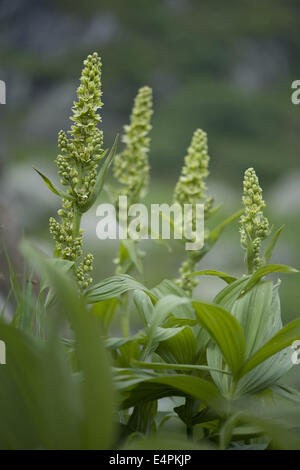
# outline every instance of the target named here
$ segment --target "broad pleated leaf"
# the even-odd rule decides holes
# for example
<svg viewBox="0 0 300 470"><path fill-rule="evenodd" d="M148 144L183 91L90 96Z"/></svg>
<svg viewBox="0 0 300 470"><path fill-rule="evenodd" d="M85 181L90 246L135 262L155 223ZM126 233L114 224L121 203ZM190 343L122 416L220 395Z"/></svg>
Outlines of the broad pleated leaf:
<svg viewBox="0 0 300 470"><path fill-rule="evenodd" d="M173 282L165 279L159 284L154 288L150 291L159 299L161 299L169 295L174 295L183 298L188 298L183 290ZM195 319L195 313L192 306L190 302L181 304L179 307L175 307L172 312L175 317L178 317Z"/></svg>
<svg viewBox="0 0 300 470"><path fill-rule="evenodd" d="M155 338L157 334L158 330L162 325L169 313L173 312L175 308L189 303L189 299L185 298L178 297L173 295L169 295L157 301L155 305L151 319L147 329L147 339L148 337L147 347L148 351L153 350Z"/></svg>
<svg viewBox="0 0 300 470"><path fill-rule="evenodd" d="M184 375L162 375L155 377L143 378L140 382L132 387L123 404L125 408L135 405L144 401L152 400L168 396L191 396L197 399L216 410L223 409L221 397L216 386L212 383L199 377Z"/></svg>
<svg viewBox="0 0 300 470"><path fill-rule="evenodd" d="M146 292L151 298L155 298L153 294L147 288L137 281L130 276L123 274L124 275L119 275L108 278L101 282L90 287L86 292L85 298L87 303L93 303L112 298L116 298L128 291L137 289Z"/></svg>
<svg viewBox="0 0 300 470"><path fill-rule="evenodd" d="M282 326L280 310L280 305L278 293L278 286L273 286L272 282L262 282L251 287L252 288L241 296L241 292L245 290L245 285L249 281L249 277L229 285L217 297L221 305L230 310L232 314L236 317L244 330L245 342L245 356L246 362L254 354L275 334L280 330ZM239 380L235 387L235 394L240 395L257 392L275 383L291 366L291 362L287 356L286 351L282 351L267 360L257 368L249 373ZM220 353L214 345L210 345L207 351L208 364L212 367L217 368L222 368L222 358ZM231 387L231 379L220 374L211 372L215 382L223 393L227 394Z"/></svg>
<svg viewBox="0 0 300 470"><path fill-rule="evenodd" d="M292 344L293 341L300 340L300 319L296 319L288 324L283 328L275 335L246 362L241 371L240 374L241 377L247 373L272 356L281 351ZM291 364L291 357L288 357L289 360Z"/></svg>
<svg viewBox="0 0 300 470"><path fill-rule="evenodd" d="M193 301L192 304L195 310L199 322L208 332L220 350L233 375L237 374L243 363L245 350L245 344L243 331L238 321L228 312L224 309L216 305L202 303L197 301ZM213 368L223 369L219 366Z"/></svg>
<svg viewBox="0 0 300 470"><path fill-rule="evenodd" d="M158 353L164 361L172 363L193 364L196 362L196 353L197 351L196 338L194 333L190 327L186 326L179 329L177 329L177 333L171 336L164 341L160 342L158 349L156 351L157 355ZM167 331L170 328L166 328Z"/></svg>

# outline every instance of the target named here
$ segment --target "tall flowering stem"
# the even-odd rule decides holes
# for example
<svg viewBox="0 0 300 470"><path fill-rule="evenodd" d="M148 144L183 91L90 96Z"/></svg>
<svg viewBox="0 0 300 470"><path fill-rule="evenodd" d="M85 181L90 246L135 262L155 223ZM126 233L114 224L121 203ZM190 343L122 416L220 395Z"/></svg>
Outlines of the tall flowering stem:
<svg viewBox="0 0 300 470"><path fill-rule="evenodd" d="M82 232L80 225L82 214L87 211L94 196L98 175L98 165L104 155L103 148L103 133L98 127L101 118L97 111L103 106L101 99L102 94L101 87L101 60L96 52L85 59L80 81L80 85L77 90L77 100L72 108L73 114L70 119L74 122L68 134L60 130L58 140L59 154L56 159L58 173L61 178L61 184L66 187L66 191L62 194L62 206L58 212L60 223L51 216L50 221L50 232L56 243L55 256L74 262L76 276L80 287L85 289L92 281L90 274L93 263L93 254L88 254L83 257L82 240Z"/></svg>
<svg viewBox="0 0 300 470"><path fill-rule="evenodd" d="M124 126L124 133L122 137L122 141L125 145L123 152L116 156L114 160L113 172L115 177L121 185L120 194L127 196L128 200L128 205L134 203L139 202L146 194L149 181L149 166L148 157L150 142L149 133L151 129L151 117L153 113L152 104L152 89L146 86L139 89L138 93L134 101L134 104L130 118L130 124Z"/></svg>
<svg viewBox="0 0 300 470"><path fill-rule="evenodd" d="M152 128L151 123L151 119L153 112L153 107L152 88L145 86L138 90L137 96L135 98L129 124L124 126L124 133L122 137L122 141L125 145L124 150L114 158L113 173L120 186L117 192L117 196L126 196L128 208L131 204L140 202L145 196L147 192L149 181L149 172L150 168L148 159L148 155L150 146L150 139L149 134ZM120 255L115 261L117 265L116 271L118 274L127 271L130 264L128 261L128 256L123 257L124 252L129 254L123 243L120 243ZM132 243L132 247L136 251L136 243ZM115 202L118 209L118 197Z"/></svg>
<svg viewBox="0 0 300 470"><path fill-rule="evenodd" d="M245 256L248 272L251 273L263 265L263 258L261 255L261 251L262 241L269 235L270 231L268 219L264 216L263 211L265 207L265 203L262 197L262 190L259 184L258 178L253 168L250 168L245 171L243 186L243 198L244 212L240 219L241 227L240 225L241 244L245 252Z"/></svg>
<svg viewBox="0 0 300 470"><path fill-rule="evenodd" d="M210 158L208 154L207 135L203 130L197 129L194 133L191 142L184 160L184 164L181 175L175 187L173 200L184 207L184 204L191 204L194 206L197 204L204 203L206 217L209 216L212 208L213 198L206 198L206 179L209 174L208 170ZM189 275L195 271L195 267L199 257L199 253L194 251L188 251L186 258L182 264L180 270L181 277L177 282L185 291L189 296L192 292L193 288L197 285L197 281Z"/></svg>

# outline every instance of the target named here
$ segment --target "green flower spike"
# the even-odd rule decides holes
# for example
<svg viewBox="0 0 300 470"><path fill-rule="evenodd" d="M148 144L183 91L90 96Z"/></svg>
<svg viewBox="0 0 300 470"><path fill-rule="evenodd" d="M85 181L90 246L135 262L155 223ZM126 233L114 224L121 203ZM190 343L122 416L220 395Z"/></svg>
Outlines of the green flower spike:
<svg viewBox="0 0 300 470"><path fill-rule="evenodd" d="M138 93L135 99L129 125L124 126L124 134L122 140L125 145L124 151L115 157L113 167L114 176L122 186L121 195L127 196L128 200L128 205L138 202L146 195L149 179L149 170L148 155L150 142L149 133L151 129L151 117L153 113L152 106L152 89L146 86L139 89Z"/></svg>
<svg viewBox="0 0 300 470"><path fill-rule="evenodd" d="M182 169L182 173L177 184L176 185L174 193L174 202L177 202L183 206L185 204L194 204L203 202L205 198L206 185L205 180L209 174L208 167L210 158L208 154L207 139L206 133L200 129L197 129L194 133L185 158L185 164Z"/></svg>
<svg viewBox="0 0 300 470"><path fill-rule="evenodd" d="M175 187L173 201L179 203L182 207L186 204L197 204L204 203L205 207L205 216L209 217L213 203L213 198L206 198L206 179L209 174L208 168L210 158L208 154L207 135L203 130L197 129L194 133L184 161L185 161L180 178ZM183 263L180 269L181 278L177 281L178 285L182 287L188 295L191 295L193 288L197 285L197 281L189 275L196 270L195 269L197 262L198 252L190 251L186 254L186 259Z"/></svg>
<svg viewBox="0 0 300 470"><path fill-rule="evenodd" d="M86 287L92 280L88 274L92 269L93 256L88 254L81 263L78 259L83 255L82 244L82 231L80 227L81 215L87 210L85 206L91 195L96 183L99 162L104 154L102 149L103 143L103 133L98 127L101 118L97 112L103 105L101 98L101 60L96 52L85 59L80 81L80 85L77 90L77 99L72 109L74 115L70 118L74 123L69 131L70 137L63 131L59 131L58 144L60 152L56 159L57 166L62 185L66 186L66 191L62 196L62 208L57 212L61 219L61 223L50 217L50 232L56 243L55 255L64 259L74 261L76 274L80 287Z"/></svg>
<svg viewBox="0 0 300 470"><path fill-rule="evenodd" d="M262 197L262 190L259 184L258 178L253 168L250 168L245 171L243 187L244 189L243 196L244 212L240 220L241 225L240 229L241 237L241 244L246 253L246 263L248 268L248 272L251 273L259 268L263 263L263 257L261 257L261 249L262 241L268 236L270 232L268 219L263 214L263 210L265 207L265 203Z"/></svg>

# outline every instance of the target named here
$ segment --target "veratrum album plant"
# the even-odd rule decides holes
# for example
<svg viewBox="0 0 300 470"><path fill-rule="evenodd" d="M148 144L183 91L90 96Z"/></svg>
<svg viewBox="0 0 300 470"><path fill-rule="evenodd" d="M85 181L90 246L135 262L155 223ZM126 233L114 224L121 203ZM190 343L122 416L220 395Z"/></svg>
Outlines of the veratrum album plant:
<svg viewBox="0 0 300 470"><path fill-rule="evenodd" d="M214 216L219 209L207 189L209 166L208 140L204 130L196 129L185 157L182 172L174 189L173 201L179 204L204 204L205 229L204 244L200 251L185 251L182 239L182 263L173 279L165 279L154 287L145 286L141 279L145 254L141 251L137 240L121 240L115 268L112 261L112 277L92 280L92 263L101 263L96 254L86 253L80 219L96 202L105 184L108 170L113 160L114 187L108 186L111 200L117 205L118 195L126 195L132 204L141 202L149 186L149 160L151 118L153 113L152 90L143 86L136 96L129 124L125 126L119 150L116 140L109 151L105 148L99 112L102 108L101 61L96 52L85 59L71 119L73 123L69 132L61 131L58 137L59 150L55 160L60 183L53 183L38 170L46 185L60 201L58 213L50 218L50 232L54 242L52 258L22 241L21 249L30 266L40 275L41 283L37 297L31 285L31 267L24 275L24 284L19 283L7 255L11 278L11 294L15 307L13 318L0 320L0 339L6 344L6 365L0 365L0 449L300 449L300 393L285 385L284 376L293 365L290 345L300 338L300 317L283 327L280 303L280 281L267 277L273 273L297 273L294 268L269 262L282 228L273 229L265 214L265 204L258 178L253 167L244 172L242 206L237 202L237 212L223 222L213 225ZM245 257L244 274L239 278L215 269L201 270L200 261L219 239L227 225L239 219L241 246L236 246L236 252L243 250ZM203 276L220 277L226 286L208 304L192 294ZM132 326L132 317L139 317L140 329ZM112 327L113 321L120 326L118 333Z"/></svg>

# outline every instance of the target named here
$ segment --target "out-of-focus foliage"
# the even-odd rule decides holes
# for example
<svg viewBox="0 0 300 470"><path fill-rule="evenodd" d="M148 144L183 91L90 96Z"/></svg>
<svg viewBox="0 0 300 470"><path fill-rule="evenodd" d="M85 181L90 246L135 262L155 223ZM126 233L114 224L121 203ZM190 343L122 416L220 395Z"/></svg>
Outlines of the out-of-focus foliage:
<svg viewBox="0 0 300 470"><path fill-rule="evenodd" d="M152 162L155 173L168 169L170 160L174 174L180 167L180 158L187 144L186 137L199 125L211 135L211 153L215 158L212 164L216 175L226 174L231 181L244 169L246 160L254 166L265 182L271 182L286 167L292 168L298 166L299 142L297 130L299 111L290 101L291 82L299 77L298 51L300 43L298 29L299 3L293 0L279 2L255 0L251 2L179 0L132 0L129 5L122 0L85 2L62 0L40 2L36 0L24 0L11 7L11 2L3 1L1 39L1 75L8 83L8 104L4 121L7 127L9 152L21 159L32 156L32 152L48 156L44 141L46 136L48 149L54 150L54 134L66 123L67 114L61 112L74 77L78 75L80 62L91 49L98 50L105 65L104 85L106 92L105 107L110 110L103 124L107 139L113 137L127 119L130 103L138 87L146 83L155 90L155 100L158 106L153 135ZM48 110L48 119L37 111L40 103ZM10 139L17 127L19 137L17 142Z"/></svg>
<svg viewBox="0 0 300 470"><path fill-rule="evenodd" d="M153 120L151 158L153 174L161 176L150 189L147 202L164 202L170 200L191 132L200 126L210 135L211 176L222 202L230 201L206 226L206 244L197 261L210 252L194 278L198 285L192 298L168 278L173 278L183 257L179 247L149 247L142 270L142 256L134 243L123 243L120 248L123 270L120 275L111 277L116 246L90 243L96 256L95 283L80 297L71 280L68 260L47 259L26 247L24 251L43 280L37 297L33 272L15 272L8 256L9 272L0 273L9 294L1 312L0 337L7 343L7 364L0 367L0 448L162 448L299 449L299 392L286 385L285 373L291 370L290 344L300 336L297 301L298 275L288 277L281 289L282 315L279 298L279 280L265 280L267 274L295 272L279 262L299 266L299 210L297 176L293 185L284 173L297 171L300 146L298 135L299 109L290 102L291 82L299 76L298 2L244 1L146 0L89 2L26 0L14 3L3 0L1 19L0 78L7 82L7 105L1 108L1 131L6 136L0 144L3 174L1 223L7 229L10 252L15 252L16 235L25 228L31 235L45 237L41 222L47 221L51 202L36 197L39 191L22 169L22 162L41 168L56 157L56 133L65 126L81 61L92 50L98 50L104 62L104 147L111 147L114 136L128 120L129 108L137 89L146 84L153 89L156 111ZM214 245L225 227L239 215L228 216L239 207L242 172L249 166L255 167L264 187L269 185L273 217L269 217L279 229L252 274L242 275L237 224L229 225L222 244ZM279 248L274 265L267 264L276 241ZM55 193L56 187L40 172L47 186ZM288 226L278 241L282 222Z"/></svg>

